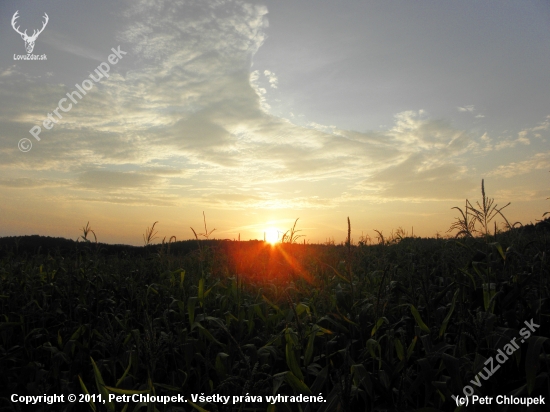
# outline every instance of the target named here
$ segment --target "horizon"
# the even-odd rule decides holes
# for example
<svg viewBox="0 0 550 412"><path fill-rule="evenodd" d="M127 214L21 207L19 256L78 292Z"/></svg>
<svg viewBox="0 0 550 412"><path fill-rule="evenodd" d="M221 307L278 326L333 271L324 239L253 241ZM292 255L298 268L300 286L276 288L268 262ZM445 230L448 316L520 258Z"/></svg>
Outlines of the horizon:
<svg viewBox="0 0 550 412"><path fill-rule="evenodd" d="M291 242L284 242L279 238L275 241L259 238L242 239L238 237L233 239L227 238L217 238L214 233L211 237L205 238L202 233L197 233L197 238L183 238L172 240L175 236L159 236L154 238L151 242L146 244L142 241L135 244L123 243L112 243L101 241L99 238L92 240L92 235L87 235L90 237L87 241L81 234L75 239L68 237L34 234L14 235L0 236L0 239L31 237L61 239L78 243L85 243L88 241L92 244L102 244L110 246L150 247L159 246L170 243L174 244L178 242L213 241L246 242L262 242L273 247L282 244L310 245L314 246L318 245L327 246L333 245L338 246L347 246L347 238L336 242L334 238L328 238L323 241L313 242L304 235L299 240ZM402 228L392 231L384 236L386 246L394 244L396 239L427 239L444 240L461 239L457 235L456 229L453 233L449 231L443 234L436 233L432 236L418 236L413 233L409 233ZM362 233L358 238L354 238L352 231L351 246L358 246L362 244L368 246L375 246L380 244L379 234L374 231L377 237L366 236ZM513 223L511 228L498 229L497 235L504 235L511 230L517 230L529 226L535 227L540 223L549 221L550 217L543 216L534 222L523 224L518 228ZM485 237L478 229L477 236L473 236L473 240ZM95 234L94 228L89 226L90 231ZM147 228L141 236L146 236L148 228ZM494 236L494 234L489 233L489 236ZM83 228L79 230L83 232Z"/></svg>
<svg viewBox="0 0 550 412"><path fill-rule="evenodd" d="M384 1L314 2L228 0L224 2L123 1L104 7L66 1L0 2L0 198L0 237L32 235L75 239L88 221L102 244L143 245L143 233L156 221L160 239L172 236L194 238L190 227L202 233L204 212L208 229L219 239L263 240L263 233L284 233L299 219L296 227L310 243L343 242L347 236L347 216L351 221L352 239L403 230L418 237L445 236L467 200L481 201L481 182L484 178L486 194L500 207L512 202L503 212L510 222L534 223L549 210L550 134L550 4L534 1L505 0L495 8L491 2ZM31 54L39 57L27 60L29 43L21 38L24 32L37 33Z"/></svg>

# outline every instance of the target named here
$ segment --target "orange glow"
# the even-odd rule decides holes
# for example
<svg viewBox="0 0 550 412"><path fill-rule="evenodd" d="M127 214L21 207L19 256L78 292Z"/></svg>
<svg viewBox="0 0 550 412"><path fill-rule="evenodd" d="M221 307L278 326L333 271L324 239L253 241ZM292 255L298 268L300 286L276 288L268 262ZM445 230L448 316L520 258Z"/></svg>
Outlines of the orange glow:
<svg viewBox="0 0 550 412"><path fill-rule="evenodd" d="M222 273L236 273L245 283L258 284L263 283L285 285L298 279L302 279L313 285L314 280L310 273L310 266L301 264L303 262L318 261L318 249L300 244L281 243L280 240L273 244L267 242L267 230L266 232L266 242L260 241L238 242L224 242L225 253L229 258L227 270Z"/></svg>

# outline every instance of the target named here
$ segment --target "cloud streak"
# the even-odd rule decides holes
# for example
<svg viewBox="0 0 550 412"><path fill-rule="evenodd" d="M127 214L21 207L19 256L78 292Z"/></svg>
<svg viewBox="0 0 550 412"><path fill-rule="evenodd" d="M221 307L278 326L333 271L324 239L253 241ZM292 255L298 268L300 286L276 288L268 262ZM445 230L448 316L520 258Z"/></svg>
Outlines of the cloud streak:
<svg viewBox="0 0 550 412"><path fill-rule="evenodd" d="M496 176L508 178L529 173L536 170L550 169L550 151L545 153L540 153L536 154L529 159L519 162L512 162L506 165L502 165L491 171L487 176Z"/></svg>
<svg viewBox="0 0 550 412"><path fill-rule="evenodd" d="M254 55L266 40L267 8L242 1L207 2L143 0L129 3L125 15L128 21L119 36L137 63L129 71L116 70L80 102L26 155L18 153L16 143L59 99L72 89L72 85L45 83L43 79L22 74L12 67L0 69L0 99L11 103L1 105L0 169L11 171L16 176L0 181L0 188L17 188L43 186L52 182L68 185L64 200L141 205L205 205L227 209L324 209L364 201L430 201L462 198L478 181L477 173L467 161L472 155L529 144L530 139L548 130L548 121L519 134L516 139L495 141L486 134L460 129L447 120L433 118L422 110L406 110L395 114L390 126L374 131L355 131L314 123L303 126L270 114L266 98L267 90L278 89L279 79L270 69L250 71ZM548 166L548 153L529 160L498 167L489 175L507 177ZM27 177L17 176L16 169L23 173L40 170L47 171L47 180L31 182ZM327 193L305 195L300 192L317 183L325 184ZM96 59L91 51L77 48L67 44L65 50ZM458 107L459 112L476 113L474 105ZM285 191L273 187L284 183L289 188Z"/></svg>

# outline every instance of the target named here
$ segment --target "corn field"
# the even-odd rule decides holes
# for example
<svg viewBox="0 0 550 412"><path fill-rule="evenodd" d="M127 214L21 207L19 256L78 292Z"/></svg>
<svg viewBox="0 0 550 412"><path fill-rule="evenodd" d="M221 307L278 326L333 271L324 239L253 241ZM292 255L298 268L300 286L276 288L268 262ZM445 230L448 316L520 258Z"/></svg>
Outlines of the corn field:
<svg viewBox="0 0 550 412"><path fill-rule="evenodd" d="M3 238L0 247L0 411L90 410L95 411L317 411L461 411L452 396L464 396L466 385L478 396L514 395L520 397L550 395L550 363L549 274L550 220L527 226L508 225L507 230L491 232L487 222L474 234L475 224L467 221L471 203L454 225L461 235L446 240L396 236L373 243L365 239L355 244L349 239L342 245L309 245L290 240L274 246L258 241L239 242L203 239L196 233L196 241L151 243L154 224L146 247L114 252L90 238L91 228L86 226L81 241L61 250L25 250L24 239ZM109 394L184 395L187 401L164 404L149 402L99 402L77 403L25 405L9 401L12 395L89 394L109 399ZM538 327L493 374L483 372L489 363L530 321ZM214 396L240 396L249 401L234 403L213 402ZM505 406L468 405L468 410L508 410ZM301 396L322 396L323 402L283 401ZM267 403L267 396L279 396L280 402ZM530 406L529 411L548 410L543 407Z"/></svg>

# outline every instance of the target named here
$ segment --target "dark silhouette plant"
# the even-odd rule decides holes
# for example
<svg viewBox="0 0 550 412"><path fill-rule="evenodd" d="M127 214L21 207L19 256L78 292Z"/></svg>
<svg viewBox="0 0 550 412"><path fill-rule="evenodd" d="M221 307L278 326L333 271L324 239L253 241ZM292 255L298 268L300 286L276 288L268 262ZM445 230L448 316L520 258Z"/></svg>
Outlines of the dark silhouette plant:
<svg viewBox="0 0 550 412"><path fill-rule="evenodd" d="M151 228L147 228L145 233L143 236L145 246L147 246L151 244L153 240L157 238L155 234L159 233L154 231L155 225L159 222L157 221L155 222L154 222Z"/></svg>
<svg viewBox="0 0 550 412"><path fill-rule="evenodd" d="M296 225L299 218L297 218L294 223L293 227L285 232L282 237L281 239L281 243L288 243L293 244L291 243L296 243L297 239L298 239L305 236L306 235L298 235L296 234L302 230L296 230Z"/></svg>
<svg viewBox="0 0 550 412"><path fill-rule="evenodd" d="M482 199L481 203L477 200L475 207L467 198L464 210L459 207L454 207L451 209L457 209L460 213L462 217L456 218L456 222L453 223L447 232L451 232L454 230L459 230L455 237L457 238L461 236L468 237L475 237L479 235L483 236L487 239L490 234L489 229L490 224L499 214L504 220L508 229L512 227L502 212L502 210L511 204L510 202L500 208L494 203L494 199L486 196L484 185L484 179L482 179L481 185ZM496 220L495 223L495 235L496 233Z"/></svg>

